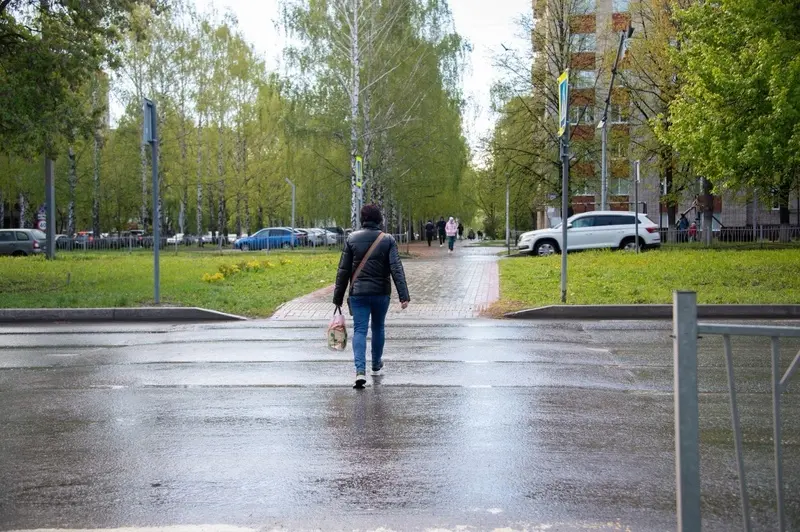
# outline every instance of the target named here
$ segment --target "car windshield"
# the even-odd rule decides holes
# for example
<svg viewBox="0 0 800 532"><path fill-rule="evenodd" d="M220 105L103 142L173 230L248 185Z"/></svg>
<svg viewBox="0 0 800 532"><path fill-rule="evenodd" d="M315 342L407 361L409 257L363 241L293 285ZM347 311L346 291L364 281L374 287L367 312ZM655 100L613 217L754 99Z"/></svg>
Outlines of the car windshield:
<svg viewBox="0 0 800 532"><path fill-rule="evenodd" d="M38 240L45 239L47 238L45 233L39 230L32 230L32 233L34 237Z"/></svg>

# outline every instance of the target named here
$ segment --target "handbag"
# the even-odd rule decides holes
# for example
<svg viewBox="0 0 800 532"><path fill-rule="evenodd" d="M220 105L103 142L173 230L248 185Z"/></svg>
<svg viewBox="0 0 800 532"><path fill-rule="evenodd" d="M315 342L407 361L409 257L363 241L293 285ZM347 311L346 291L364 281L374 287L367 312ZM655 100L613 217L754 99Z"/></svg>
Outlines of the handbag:
<svg viewBox="0 0 800 532"><path fill-rule="evenodd" d="M350 300L353 290L354 283L360 274L363 268L371 255L386 235L382 232L380 232L377 238L372 244L362 259L359 265L356 269L351 278L348 298L347 302L349 314L352 316L352 310Z"/></svg>
<svg viewBox="0 0 800 532"><path fill-rule="evenodd" d="M341 311L341 307L336 307L334 311L334 315L327 330L328 346L331 350L340 351L346 350L347 342L347 333L345 321Z"/></svg>

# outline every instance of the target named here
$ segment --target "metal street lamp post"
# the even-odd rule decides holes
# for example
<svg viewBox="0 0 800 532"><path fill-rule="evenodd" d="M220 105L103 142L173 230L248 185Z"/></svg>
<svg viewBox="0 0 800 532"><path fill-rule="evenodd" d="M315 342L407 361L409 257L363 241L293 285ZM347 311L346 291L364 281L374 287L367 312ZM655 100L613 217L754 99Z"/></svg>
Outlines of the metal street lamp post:
<svg viewBox="0 0 800 532"><path fill-rule="evenodd" d="M620 41L612 72L608 93L605 102L603 114L600 122L596 128L602 130L601 164L601 210L607 210L608 206L608 172L607 149L607 139L608 135L607 130L608 112L611 96L619 62L624 57L625 51L624 47L625 41L631 37L634 31L633 27L629 26L626 30L620 33Z"/></svg>

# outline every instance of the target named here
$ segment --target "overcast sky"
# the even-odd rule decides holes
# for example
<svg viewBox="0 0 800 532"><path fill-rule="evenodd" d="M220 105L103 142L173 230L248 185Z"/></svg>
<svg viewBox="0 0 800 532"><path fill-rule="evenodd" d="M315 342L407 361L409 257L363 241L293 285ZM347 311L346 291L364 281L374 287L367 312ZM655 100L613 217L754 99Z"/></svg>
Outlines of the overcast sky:
<svg viewBox="0 0 800 532"><path fill-rule="evenodd" d="M450 0L450 6L455 20L456 30L472 44L473 48L464 82L465 95L472 105L465 116L470 142L476 147L478 137L491 128L493 121L490 111L490 98L489 91L492 81L499 75L492 66L492 55L501 50L500 43L514 47L516 33L515 20L531 6L531 0ZM278 0L198 0L194 0L201 12L215 7L218 11L230 10L236 15L241 29L248 40L252 42L256 50L264 54L271 69L280 69L283 40L281 34L275 30L275 22L278 17Z"/></svg>

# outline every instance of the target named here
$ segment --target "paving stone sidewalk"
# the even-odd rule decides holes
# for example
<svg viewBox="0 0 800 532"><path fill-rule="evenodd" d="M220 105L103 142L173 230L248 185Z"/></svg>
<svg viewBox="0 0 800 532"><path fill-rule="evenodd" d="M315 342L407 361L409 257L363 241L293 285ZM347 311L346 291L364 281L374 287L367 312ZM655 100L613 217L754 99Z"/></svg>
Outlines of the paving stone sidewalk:
<svg viewBox="0 0 800 532"><path fill-rule="evenodd" d="M429 248L426 243L415 243L410 245L410 252L414 257L403 261L412 301L407 310L402 310L393 287L392 302L387 319L428 320L463 319L477 317L499 298L498 248L478 247L458 242L454 254L447 254L447 247L440 248L435 244ZM277 320L309 320L330 318L333 308L332 303L333 285L289 302L277 310L272 319Z"/></svg>

